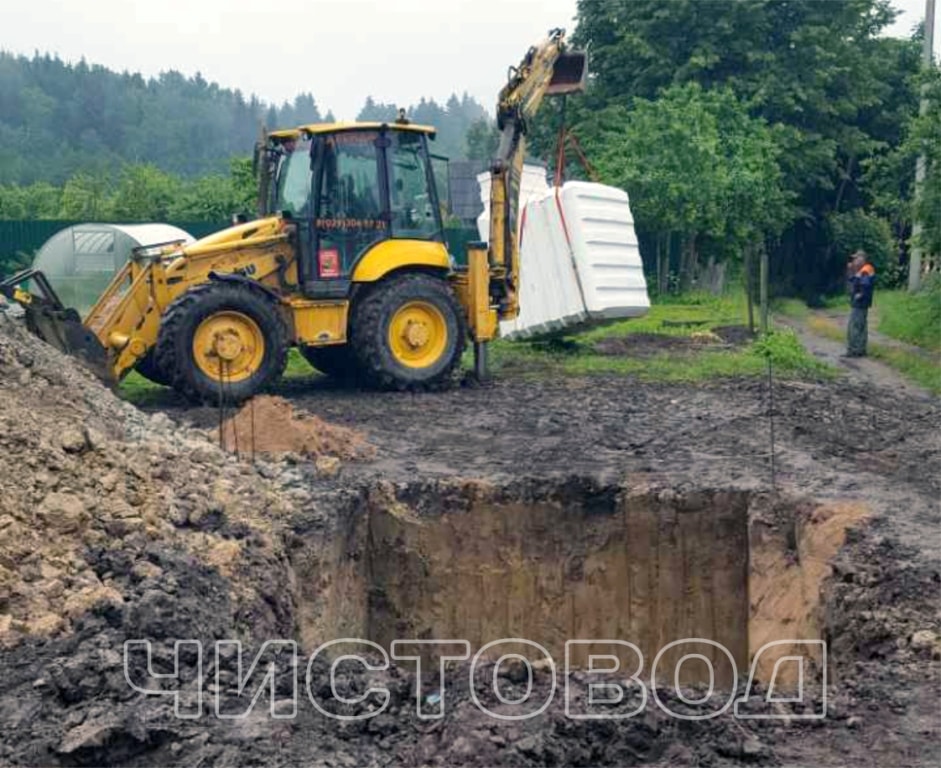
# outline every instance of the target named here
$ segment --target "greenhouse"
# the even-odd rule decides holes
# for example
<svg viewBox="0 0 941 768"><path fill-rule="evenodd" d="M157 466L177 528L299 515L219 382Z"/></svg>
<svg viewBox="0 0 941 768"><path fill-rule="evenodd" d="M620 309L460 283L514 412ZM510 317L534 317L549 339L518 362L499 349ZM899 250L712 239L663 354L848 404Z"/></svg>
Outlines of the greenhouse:
<svg viewBox="0 0 941 768"><path fill-rule="evenodd" d="M84 317L110 282L116 272L126 263L134 248L182 241L193 242L192 236L185 231L172 225L155 223L126 225L98 223L89 223L70 226L58 232L46 241L36 254L33 266L44 272L65 306L74 308Z"/></svg>

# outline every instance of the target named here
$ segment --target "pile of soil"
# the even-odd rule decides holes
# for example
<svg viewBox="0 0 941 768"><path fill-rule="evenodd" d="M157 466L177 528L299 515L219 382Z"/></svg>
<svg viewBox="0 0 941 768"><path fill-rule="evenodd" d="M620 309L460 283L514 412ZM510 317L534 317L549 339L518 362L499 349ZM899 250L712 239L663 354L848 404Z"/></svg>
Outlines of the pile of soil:
<svg viewBox="0 0 941 768"><path fill-rule="evenodd" d="M346 460L353 460L371 458L376 452L362 433L326 422L313 414L296 414L290 402L281 397L262 395L254 398L242 406L236 414L225 421L222 427L225 448L231 452L271 454L295 453L308 458L329 457Z"/></svg>
<svg viewBox="0 0 941 768"><path fill-rule="evenodd" d="M275 558L272 538L277 523L298 503L310 503L310 493L302 489L299 474L275 477L275 483L214 447L201 431L178 426L163 415L148 416L120 400L80 366L27 333L20 323L0 311L0 566L0 645L10 648L25 640L65 635L75 630L87 614L126 611L132 595L173 581L159 562L167 550L194 566L215 569L227 575L232 618L240 612L270 612L257 575L243 569L244 563ZM115 553L120 553L121 569L111 566Z"/></svg>

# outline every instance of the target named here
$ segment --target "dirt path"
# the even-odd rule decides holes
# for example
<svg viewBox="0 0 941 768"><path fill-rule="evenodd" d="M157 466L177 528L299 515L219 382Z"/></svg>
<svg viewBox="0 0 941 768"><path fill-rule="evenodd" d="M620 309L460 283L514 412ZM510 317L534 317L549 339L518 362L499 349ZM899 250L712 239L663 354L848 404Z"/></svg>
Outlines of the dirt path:
<svg viewBox="0 0 941 768"><path fill-rule="evenodd" d="M869 313L869 336L870 340L882 346L900 350L929 359L933 358L931 352L918 346L904 342L875 330L879 325L880 316L878 306L874 306ZM848 321L849 313L849 308L836 309L828 308L829 309L813 310L812 315L824 318L845 330Z"/></svg>
<svg viewBox="0 0 941 768"><path fill-rule="evenodd" d="M846 344L816 333L805 320L791 317L776 316L775 321L792 329L796 332L805 348L817 358L842 370L848 380L861 385L872 383L919 398L936 399L930 391L916 384L884 363L871 358L846 358ZM870 342L931 357L925 350L899 341L870 330L869 335ZM832 310L811 310L811 316L819 316L845 330L848 313Z"/></svg>

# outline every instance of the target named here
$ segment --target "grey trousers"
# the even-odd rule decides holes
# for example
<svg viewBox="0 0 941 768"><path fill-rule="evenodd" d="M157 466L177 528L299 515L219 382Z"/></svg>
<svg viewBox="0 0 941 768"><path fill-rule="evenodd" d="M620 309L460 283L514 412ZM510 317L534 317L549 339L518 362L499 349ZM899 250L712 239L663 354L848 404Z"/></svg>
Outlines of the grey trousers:
<svg viewBox="0 0 941 768"><path fill-rule="evenodd" d="M849 318L847 329L847 356L866 356L867 341L868 339L868 308L852 308Z"/></svg>

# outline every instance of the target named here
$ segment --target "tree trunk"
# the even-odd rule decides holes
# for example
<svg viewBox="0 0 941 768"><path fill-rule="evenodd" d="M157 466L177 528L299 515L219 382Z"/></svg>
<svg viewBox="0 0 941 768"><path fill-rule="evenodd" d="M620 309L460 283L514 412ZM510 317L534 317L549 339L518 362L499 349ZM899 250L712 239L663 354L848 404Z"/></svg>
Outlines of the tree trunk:
<svg viewBox="0 0 941 768"><path fill-rule="evenodd" d="M696 245L696 236L694 232L688 236L684 244L681 258L680 277L680 282L679 289L681 293L685 293L689 291L692 285L697 260Z"/></svg>
<svg viewBox="0 0 941 768"><path fill-rule="evenodd" d="M700 284L702 289L707 291L716 296L722 295L724 289L726 264L723 262L717 262L714 255L710 255L708 262L704 270L702 271Z"/></svg>
<svg viewBox="0 0 941 768"><path fill-rule="evenodd" d="M671 260L671 253L672 233L667 232L660 235L658 239L660 263L658 270L658 293L661 297L667 295L669 288L669 280Z"/></svg>
<svg viewBox="0 0 941 768"><path fill-rule="evenodd" d="M664 237L660 232L656 236L656 278L657 294L662 297L663 293L663 271L664 273L663 256L664 246L663 241Z"/></svg>

